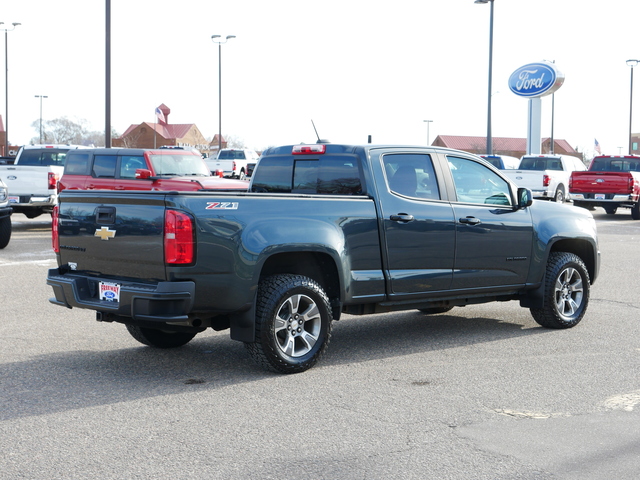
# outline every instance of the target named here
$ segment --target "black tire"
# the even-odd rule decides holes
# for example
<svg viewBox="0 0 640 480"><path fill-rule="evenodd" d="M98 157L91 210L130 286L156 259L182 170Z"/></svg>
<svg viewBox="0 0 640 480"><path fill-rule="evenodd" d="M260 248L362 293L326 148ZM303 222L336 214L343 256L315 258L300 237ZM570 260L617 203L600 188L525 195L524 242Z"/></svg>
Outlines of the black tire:
<svg viewBox="0 0 640 480"><path fill-rule="evenodd" d="M239 180L244 180L246 179L246 175L244 169L242 169L238 177Z"/></svg>
<svg viewBox="0 0 640 480"><path fill-rule="evenodd" d="M554 197L554 201L558 203L564 203L565 201L565 196L564 187L560 186L559 186L556 191Z"/></svg>
<svg viewBox="0 0 640 480"><path fill-rule="evenodd" d="M0 220L0 249L4 249L8 244L10 240L11 236L12 229L11 220L9 216L6 217Z"/></svg>
<svg viewBox="0 0 640 480"><path fill-rule="evenodd" d="M245 345L252 358L265 369L282 373L299 373L311 368L326 350L331 337L332 316L328 297L320 285L308 277L289 274L282 274L266 278L259 284L256 308L255 341Z"/></svg>
<svg viewBox="0 0 640 480"><path fill-rule="evenodd" d="M174 332L150 328L141 327L134 325L127 324L126 327L131 336L142 344L153 347L162 348L174 348L182 346L186 344L195 337L196 333L192 332Z"/></svg>
<svg viewBox="0 0 640 480"><path fill-rule="evenodd" d="M536 322L545 328L564 329L573 327L579 323L586 312L589 300L590 284L588 272L582 260L575 254L564 252L553 252L550 256L547 264L544 288L544 307L539 309L530 309L532 315Z"/></svg>
<svg viewBox="0 0 640 480"><path fill-rule="evenodd" d="M617 206L606 205L602 207L604 208L604 209L607 214L612 215L616 213L617 211Z"/></svg>
<svg viewBox="0 0 640 480"><path fill-rule="evenodd" d="M448 307L435 307L419 309L419 311L423 313L428 315L445 313L453 309L453 305Z"/></svg>
<svg viewBox="0 0 640 480"><path fill-rule="evenodd" d="M637 202L631 209L631 213L632 219L636 220L640 220L640 202Z"/></svg>

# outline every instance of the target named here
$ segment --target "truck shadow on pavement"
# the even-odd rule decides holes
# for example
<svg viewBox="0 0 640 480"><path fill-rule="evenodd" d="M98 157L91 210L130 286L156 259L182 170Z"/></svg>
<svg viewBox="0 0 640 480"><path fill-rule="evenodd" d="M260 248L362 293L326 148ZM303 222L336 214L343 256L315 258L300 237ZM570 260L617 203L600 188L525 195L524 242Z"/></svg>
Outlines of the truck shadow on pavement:
<svg viewBox="0 0 640 480"><path fill-rule="evenodd" d="M227 332L207 332L198 336L187 345L177 349L165 350L133 345L120 349L100 351L77 350L40 356L28 361L0 365L0 421L171 395L196 392L200 395L217 395L219 389L243 383L267 380L299 388L308 388L318 381L318 376L332 375L331 371L344 365L469 346L550 332L546 329L482 317L471 318L447 314L428 316L416 311L363 317L348 317L334 324L333 334L327 353L313 369L299 375L283 375L266 372L253 363L243 345L228 338Z"/></svg>

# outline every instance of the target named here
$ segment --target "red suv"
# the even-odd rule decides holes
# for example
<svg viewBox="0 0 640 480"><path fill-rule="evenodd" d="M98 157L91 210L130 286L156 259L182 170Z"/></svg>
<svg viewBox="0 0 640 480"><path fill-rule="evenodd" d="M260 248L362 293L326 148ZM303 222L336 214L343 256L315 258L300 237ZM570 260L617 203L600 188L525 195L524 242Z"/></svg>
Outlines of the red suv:
<svg viewBox="0 0 640 480"><path fill-rule="evenodd" d="M67 155L63 175L58 184L58 193L64 189L99 190L165 190L188 191L209 190L248 191L248 181L227 179L212 176L201 155L194 151L178 149L120 149L98 148L94 149L71 150Z"/></svg>

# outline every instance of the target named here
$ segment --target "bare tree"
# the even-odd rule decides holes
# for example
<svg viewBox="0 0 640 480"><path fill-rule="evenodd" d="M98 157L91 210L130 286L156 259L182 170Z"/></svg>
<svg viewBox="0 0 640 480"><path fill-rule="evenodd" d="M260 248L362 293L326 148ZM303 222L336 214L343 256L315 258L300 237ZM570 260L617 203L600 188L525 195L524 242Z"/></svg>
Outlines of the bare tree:
<svg viewBox="0 0 640 480"><path fill-rule="evenodd" d="M62 117L51 120L43 121L42 125L43 135L43 142L53 144L69 144L84 145L105 146L105 141L104 132L88 130L88 121L81 119L72 120L67 117ZM31 125L33 129L40 132L40 121L36 120ZM40 136L31 139L31 143L39 143ZM117 137L118 135L112 127L112 137Z"/></svg>

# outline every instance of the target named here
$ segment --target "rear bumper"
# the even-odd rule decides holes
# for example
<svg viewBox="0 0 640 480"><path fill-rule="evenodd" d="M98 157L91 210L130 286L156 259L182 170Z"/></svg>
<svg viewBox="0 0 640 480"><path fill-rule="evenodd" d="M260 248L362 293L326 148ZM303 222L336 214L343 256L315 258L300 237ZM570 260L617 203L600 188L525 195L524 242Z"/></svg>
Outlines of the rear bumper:
<svg viewBox="0 0 640 480"><path fill-rule="evenodd" d="M583 202L604 203L624 203L637 201L638 199L628 194L604 194L604 198L595 198L595 194L577 193L571 193L571 199Z"/></svg>
<svg viewBox="0 0 640 480"><path fill-rule="evenodd" d="M61 273L58 268L48 270L47 282L53 289L55 297L48 299L51 303L69 308L83 308L130 318L137 321L146 321L167 323L174 322L185 322L188 318L188 313L192 310L195 296L195 283L188 281L173 282L143 283L102 278L72 273ZM100 280L120 284L120 300L116 302L101 300L98 293Z"/></svg>

